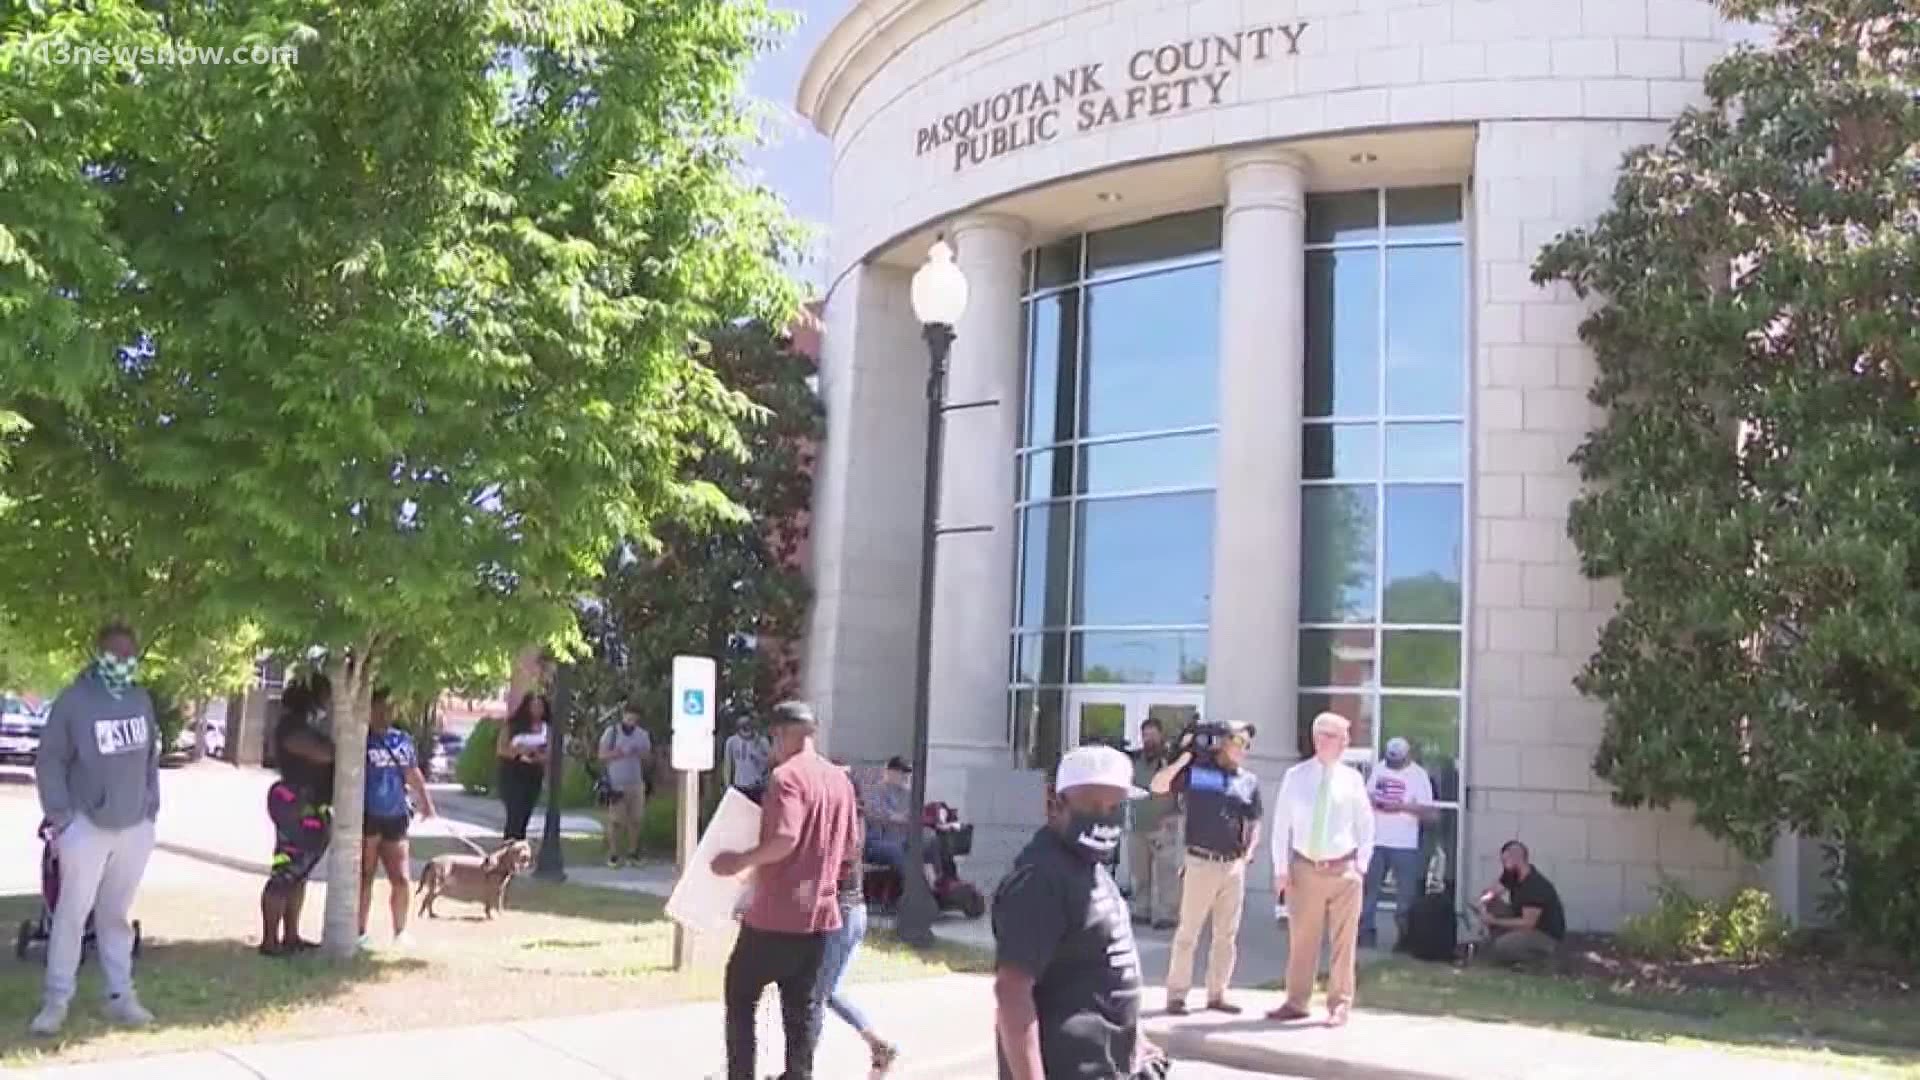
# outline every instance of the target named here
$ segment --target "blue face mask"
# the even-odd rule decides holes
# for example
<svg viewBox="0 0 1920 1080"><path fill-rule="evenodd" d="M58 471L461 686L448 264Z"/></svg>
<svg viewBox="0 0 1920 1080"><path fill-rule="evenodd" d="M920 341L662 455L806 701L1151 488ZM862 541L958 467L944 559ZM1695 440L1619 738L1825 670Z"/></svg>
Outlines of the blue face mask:
<svg viewBox="0 0 1920 1080"><path fill-rule="evenodd" d="M138 669L138 660L134 657L120 657L112 653L102 652L95 657L94 666L96 673L109 692L115 696L125 693L134 683Z"/></svg>

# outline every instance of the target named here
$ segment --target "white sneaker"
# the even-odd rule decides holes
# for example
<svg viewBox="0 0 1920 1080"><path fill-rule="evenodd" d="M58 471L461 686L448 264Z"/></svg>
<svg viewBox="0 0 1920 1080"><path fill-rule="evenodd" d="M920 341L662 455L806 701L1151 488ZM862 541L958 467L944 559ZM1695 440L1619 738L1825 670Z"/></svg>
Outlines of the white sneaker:
<svg viewBox="0 0 1920 1080"><path fill-rule="evenodd" d="M154 1015L142 1005L134 994L130 992L108 998L105 1010L107 1016L112 1022L131 1027L143 1027L151 1025L155 1020Z"/></svg>
<svg viewBox="0 0 1920 1080"><path fill-rule="evenodd" d="M404 931L395 935L392 941L392 947L396 950L404 951L412 949L417 944L410 932Z"/></svg>
<svg viewBox="0 0 1920 1080"><path fill-rule="evenodd" d="M63 1004L56 1004L49 1002L44 1005L30 1023L29 1030L32 1035L40 1037L52 1037L58 1035L62 1029L68 1014L68 1007Z"/></svg>
<svg viewBox="0 0 1920 1080"><path fill-rule="evenodd" d="M370 934L364 933L357 938L356 944L356 948L361 951L367 951L371 949L372 945L372 939Z"/></svg>

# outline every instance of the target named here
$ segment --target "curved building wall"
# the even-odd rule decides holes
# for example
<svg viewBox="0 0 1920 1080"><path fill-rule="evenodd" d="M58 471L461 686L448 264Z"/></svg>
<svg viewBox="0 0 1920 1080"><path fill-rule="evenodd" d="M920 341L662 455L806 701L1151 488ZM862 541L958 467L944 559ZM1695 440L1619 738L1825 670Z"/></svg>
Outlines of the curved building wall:
<svg viewBox="0 0 1920 1080"><path fill-rule="evenodd" d="M1228 716L1261 726L1254 764L1270 788L1295 756L1299 711L1330 706L1354 717L1366 758L1391 734L1417 732L1453 804L1434 844L1462 893L1493 879L1499 842L1520 836L1559 885L1575 926L1605 927L1644 905L1661 875L1719 893L1754 874L1676 813L1620 811L1590 769L1603 717L1570 686L1613 602L1608 588L1583 579L1564 525L1578 477L1567 458L1591 426L1592 359L1576 333L1586 309L1563 290L1532 286L1529 262L1544 243L1605 209L1622 153L1663 137L1669 119L1698 98L1705 68L1741 35L1701 0L864 0L830 33L803 82L799 106L834 142L832 270L822 380L829 421L816 495L808 682L835 754L872 761L911 751L927 362L908 300L908 280L936 232L951 239L973 292L950 359L934 580L930 790L978 825L970 876L993 880L1041 816L1045 765L1074 735L1132 733L1144 717ZM1055 326L1058 295L1099 306L1091 246L1145 221L1217 221L1203 256L1214 312L1144 289L1125 339L1158 347L1177 368L1154 378L1212 380L1214 410L1201 417L1141 414L1118 436L1085 422L1039 439L1031 409L1111 362L1142 363L1144 344L1115 352ZM1104 549L1122 574L1153 575L1146 539L1174 534L1147 516L1101 548L1090 500L1117 495L1179 501L1147 483L1103 488L1085 475L1103 438L1140 442L1142 476L1174 467L1145 437L1206 444L1204 528L1205 612L1056 605L1058 587L1077 597ZM1343 424L1378 450L1353 490L1371 527L1370 584L1338 612L1323 573L1328 501L1349 476L1336 451ZM1400 496L1452 508L1407 565L1452 598L1434 608L1391 599ZM1445 363L1459 387L1345 412L1328 404L1326 380L1371 363L1381 385L1438 386L1393 365ZM1424 437L1437 465L1395 473L1393 449L1401 435ZM1427 205L1446 192L1440 234L1391 207ZM1442 276L1391 279L1402 246ZM1340 268L1379 265L1376 286L1339 284ZM1081 269L1051 282L1046 261L1078 250ZM1378 205L1377 222L1340 224L1344 206ZM1183 597L1196 555L1180 550Z"/></svg>
<svg viewBox="0 0 1920 1080"><path fill-rule="evenodd" d="M801 106L834 141L833 260L836 273L910 229L1024 188L1147 159L1280 140L1404 126L1525 120L1639 121L1670 118L1699 96L1699 79L1731 35L1706 0L1317 0L1157 2L1153 0L866 0L834 34L803 86ZM1013 94L1006 121L991 122L985 140L947 138L946 118ZM842 56L825 51L861 42Z"/></svg>

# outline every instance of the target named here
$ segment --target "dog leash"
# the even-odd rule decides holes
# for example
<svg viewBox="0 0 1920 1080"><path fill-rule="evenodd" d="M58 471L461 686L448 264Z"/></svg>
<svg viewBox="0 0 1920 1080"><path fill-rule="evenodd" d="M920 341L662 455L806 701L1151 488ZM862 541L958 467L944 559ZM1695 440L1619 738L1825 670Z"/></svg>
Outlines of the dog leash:
<svg viewBox="0 0 1920 1080"><path fill-rule="evenodd" d="M465 845L474 853L485 859L490 854L462 833L455 830L451 821L441 818L440 822L444 831L450 836Z"/></svg>

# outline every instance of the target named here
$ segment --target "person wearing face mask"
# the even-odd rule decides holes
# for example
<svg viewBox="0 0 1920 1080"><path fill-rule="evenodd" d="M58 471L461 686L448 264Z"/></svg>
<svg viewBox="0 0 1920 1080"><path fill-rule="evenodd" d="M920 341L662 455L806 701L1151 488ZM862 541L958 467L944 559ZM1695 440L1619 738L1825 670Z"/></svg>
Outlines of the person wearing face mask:
<svg viewBox="0 0 1920 1080"><path fill-rule="evenodd" d="M607 824L608 866L619 868L627 858L639 862L647 795L646 778L654 760L650 734L640 726L640 707L629 702L624 707L619 722L609 726L600 739L598 753L613 800L607 805Z"/></svg>
<svg viewBox="0 0 1920 1080"><path fill-rule="evenodd" d="M1374 810L1375 843L1370 864L1365 869L1366 878L1360 918L1359 947L1372 949L1377 945L1376 913L1389 872L1394 880L1395 916L1402 937L1406 932L1408 914L1417 900L1425 894L1425 867L1421 847L1421 821L1432 812L1433 786L1425 770L1412 760L1411 747L1405 738L1394 737L1386 743L1383 763L1369 775L1366 788Z"/></svg>
<svg viewBox="0 0 1920 1080"><path fill-rule="evenodd" d="M1247 864L1258 840L1263 807L1257 776L1244 766L1255 732L1249 724L1196 724L1182 736L1181 753L1152 778L1151 789L1156 795L1178 794L1185 802L1185 855L1178 923L1172 945L1167 982L1167 1012L1174 1016L1185 1015L1199 938L1204 927L1212 924L1212 944L1207 967L1207 1010L1234 1016L1243 1011L1226 997L1237 958L1237 937L1244 908Z"/></svg>
<svg viewBox="0 0 1920 1080"><path fill-rule="evenodd" d="M146 1026L155 1018L139 1002L132 983L133 930L128 916L153 847L159 802L158 764L160 749L154 705L147 690L136 684L138 651L135 633L124 624L110 623L97 632L95 656L86 670L57 697L50 710L36 764L37 787L43 815L53 829L60 873L60 901L54 913L46 967L43 1006L30 1025L33 1034L50 1038L62 1029L73 997L87 919L92 915L110 1019L126 1026Z"/></svg>
<svg viewBox="0 0 1920 1080"><path fill-rule="evenodd" d="M999 1080L1048 1080L1052 1078L1124 1079L1163 1076L1165 1059L1140 1033L1142 975L1127 905L1105 864L1122 838L1126 803L1147 794L1132 784L1132 765L1122 751L1090 744L1070 751L1061 760L1049 800L1048 823L1034 835L996 891L992 907Z"/></svg>

